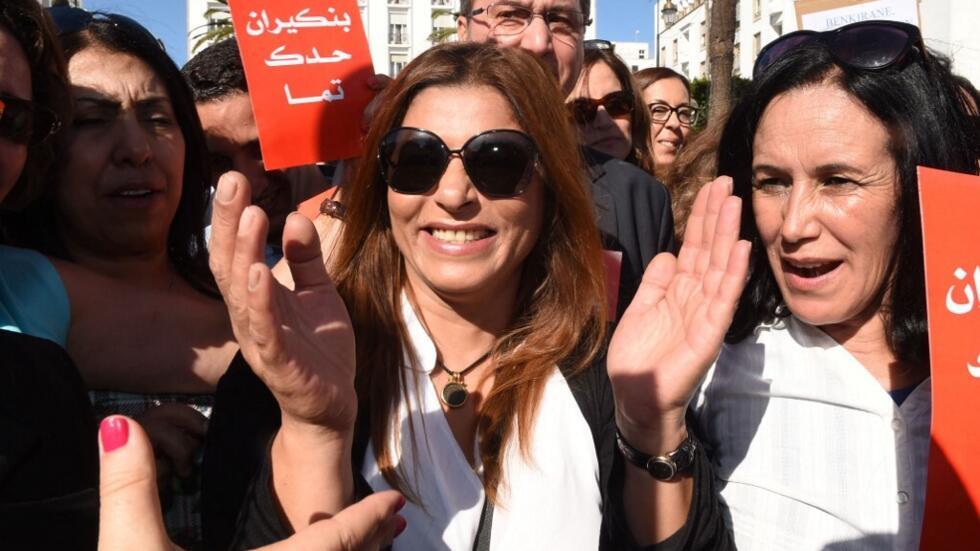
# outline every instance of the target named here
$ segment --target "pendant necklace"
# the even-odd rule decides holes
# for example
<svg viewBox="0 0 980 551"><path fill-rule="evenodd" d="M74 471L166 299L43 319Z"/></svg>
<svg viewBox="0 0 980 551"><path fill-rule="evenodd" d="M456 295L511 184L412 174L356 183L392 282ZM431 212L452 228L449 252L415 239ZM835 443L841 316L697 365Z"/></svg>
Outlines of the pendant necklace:
<svg viewBox="0 0 980 551"><path fill-rule="evenodd" d="M463 379L464 375L482 363L492 354L493 347L461 371L453 371L448 368L442 363L441 359L437 358L437 365L447 372L450 376L450 380L443 388L440 394L441 401L450 408L458 408L464 405L468 398L469 393L466 385Z"/></svg>

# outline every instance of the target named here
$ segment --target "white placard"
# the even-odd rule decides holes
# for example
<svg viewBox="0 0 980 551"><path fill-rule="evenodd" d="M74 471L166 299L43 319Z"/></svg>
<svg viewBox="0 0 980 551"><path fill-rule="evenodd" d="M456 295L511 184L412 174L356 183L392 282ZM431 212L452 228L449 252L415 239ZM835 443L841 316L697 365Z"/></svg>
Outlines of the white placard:
<svg viewBox="0 0 980 551"><path fill-rule="evenodd" d="M802 15L801 29L820 31L828 31L848 24L871 20L888 20L908 23L919 26L919 20L917 4L917 0L875 0L823 11L809 13Z"/></svg>

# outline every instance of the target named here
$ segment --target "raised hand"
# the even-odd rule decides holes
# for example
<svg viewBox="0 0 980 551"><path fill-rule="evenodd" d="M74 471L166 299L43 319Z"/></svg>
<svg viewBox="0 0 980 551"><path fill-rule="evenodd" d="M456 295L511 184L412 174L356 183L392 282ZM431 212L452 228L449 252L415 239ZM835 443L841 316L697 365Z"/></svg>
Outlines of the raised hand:
<svg viewBox="0 0 980 551"><path fill-rule="evenodd" d="M346 308L329 279L321 257L317 235L312 223L295 213L288 218L283 233L284 254L296 288L292 291L277 283L264 263L264 249L269 222L260 208L248 206L249 184L242 174L229 171L219 181L212 222L210 257L211 268L227 306L236 338L247 361L276 397L282 410L284 424L292 422L313 425L342 433L350 431L355 420L357 405L354 389L355 353L353 332Z"/></svg>
<svg viewBox="0 0 980 551"><path fill-rule="evenodd" d="M732 182L729 177L721 177L701 188L688 221L679 257L664 252L653 259L646 270L639 289L616 329L609 348L607 367L616 400L617 425L629 441L649 453L667 452L676 441L676 435L685 432L684 414L698 384L717 355L734 314L747 275L750 243L738 240L742 200L731 196ZM664 445L664 437L673 443Z"/></svg>
<svg viewBox="0 0 980 551"><path fill-rule="evenodd" d="M100 498L99 551L119 551L135 549L150 551L173 551L177 550L166 534L156 490L153 454L149 439L138 423L121 415L104 419L100 427ZM340 512L331 519L315 523L286 540L261 549L267 551L373 551L389 544L405 528L405 519L396 514L406 501L397 492L389 491L372 495Z"/></svg>

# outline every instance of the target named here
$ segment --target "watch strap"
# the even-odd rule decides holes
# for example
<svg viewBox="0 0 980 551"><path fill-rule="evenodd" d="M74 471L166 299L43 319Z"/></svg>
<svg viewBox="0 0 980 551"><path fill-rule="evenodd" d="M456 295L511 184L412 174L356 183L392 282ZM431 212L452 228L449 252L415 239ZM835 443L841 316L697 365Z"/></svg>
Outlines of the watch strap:
<svg viewBox="0 0 980 551"><path fill-rule="evenodd" d="M675 479L677 475L689 473L696 457L697 444L690 434L676 449L661 456L652 456L641 451L629 444L617 427L616 432L616 444L620 452L627 461L640 468L645 470L657 480L668 481Z"/></svg>

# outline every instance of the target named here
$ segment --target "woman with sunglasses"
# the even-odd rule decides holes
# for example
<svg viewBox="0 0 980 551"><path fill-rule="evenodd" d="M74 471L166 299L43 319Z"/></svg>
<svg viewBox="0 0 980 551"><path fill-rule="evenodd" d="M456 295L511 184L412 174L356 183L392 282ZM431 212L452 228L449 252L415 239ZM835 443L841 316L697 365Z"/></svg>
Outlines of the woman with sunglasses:
<svg viewBox="0 0 980 551"><path fill-rule="evenodd" d="M692 392L703 381L693 398L694 416L711 448L738 549L917 549L923 516L930 423L930 376L916 166L978 174L977 122L945 59L925 49L915 26L875 21L850 25L827 33L795 33L777 40L759 54L752 85L730 115L719 146L719 173L732 176L735 190L717 228L734 236L741 203L742 237L752 244L748 277L726 338L700 339L702 355L688 353L704 332L693 326L671 338L654 334L638 339L635 352L688 374ZM678 327L687 310L668 308L671 291L685 285L683 273L671 278L655 326ZM689 222L685 247L693 231Z"/></svg>
<svg viewBox="0 0 980 551"><path fill-rule="evenodd" d="M98 511L96 425L77 371L63 348L67 322L51 314L65 298L56 271L41 254L0 244L0 448L0 537L7 548L62 548L95 549ZM0 198L3 208L0 224L6 224L11 213L42 191L45 173L55 155L50 133L69 116L65 68L51 30L36 0L11 0L0 3Z"/></svg>
<svg viewBox="0 0 980 551"><path fill-rule="evenodd" d="M661 439L661 419L636 420L648 401L675 400L667 387L645 390L622 402L612 392L641 384L647 373L609 365L617 389L610 385L603 359L606 325L604 271L591 203L581 181L581 162L557 85L542 64L522 50L471 43L433 47L408 65L391 85L364 144L370 155L350 188L347 216L330 278L324 270L313 225L300 215L287 220L285 249L296 291L278 286L259 256L268 222L260 210L246 206L248 183L232 172L219 183L212 238L212 267L231 311L245 361L239 357L219 383L206 454L206 523L212 530L211 546L263 544L279 539L365 492L397 488L407 497L406 526L394 549L561 549L629 549L671 538L664 549L725 549L729 541L708 483L712 479L697 440L675 432ZM621 446L634 461L625 466L616 449L618 425ZM644 462L638 450L664 457ZM652 291L640 289L639 309Z"/></svg>
<svg viewBox="0 0 980 551"><path fill-rule="evenodd" d="M586 44L583 68L575 87L569 97L568 108L578 128L580 143L612 157L632 163L653 174L654 159L649 147L649 117L629 69L612 50L605 41L593 41Z"/></svg>
<svg viewBox="0 0 980 551"><path fill-rule="evenodd" d="M692 101L690 94L690 84L687 78L683 75L665 67L642 69L633 75L641 93L644 106L648 110L650 119L649 142L656 173L663 178L685 143L693 125L697 122L698 110Z"/></svg>

